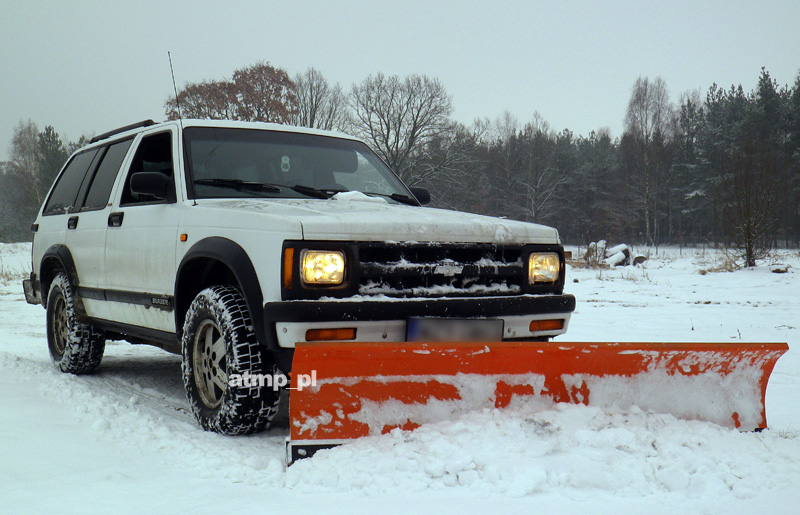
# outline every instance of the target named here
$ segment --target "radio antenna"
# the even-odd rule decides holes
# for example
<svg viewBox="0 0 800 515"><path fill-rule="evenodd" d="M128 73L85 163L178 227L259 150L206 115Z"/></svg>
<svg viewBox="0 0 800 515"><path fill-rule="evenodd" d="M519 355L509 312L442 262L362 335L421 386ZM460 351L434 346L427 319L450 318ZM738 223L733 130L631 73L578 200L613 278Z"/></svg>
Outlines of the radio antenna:
<svg viewBox="0 0 800 515"><path fill-rule="evenodd" d="M171 56L171 54L168 50L168 56L170 67L173 86L175 94L176 104L179 120L182 125L182 116L179 99L175 78L173 66Z"/></svg>

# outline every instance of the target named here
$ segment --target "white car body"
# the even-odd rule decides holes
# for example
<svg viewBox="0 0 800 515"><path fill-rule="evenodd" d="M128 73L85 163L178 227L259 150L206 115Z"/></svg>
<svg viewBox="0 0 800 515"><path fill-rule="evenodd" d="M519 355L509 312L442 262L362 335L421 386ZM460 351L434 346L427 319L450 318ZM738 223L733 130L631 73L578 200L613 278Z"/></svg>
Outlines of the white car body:
<svg viewBox="0 0 800 515"><path fill-rule="evenodd" d="M167 341L173 336L177 343L183 321L175 312L185 300L176 289L182 264L196 245L214 238L229 240L245 252L253 266L264 311L274 303L354 306L366 302L386 305L386 316L360 318L356 315L340 319L266 320L264 330L271 345L290 350L299 341L304 341L307 329L356 327L358 341L406 341L408 316L391 317L394 307L420 299L358 293L342 298L318 296L312 299L286 299L282 270L283 253L286 241L363 242L382 242L398 247L419 243L424 244L538 245L559 246L557 230L539 225L458 212L394 203L385 199L353 192L336 194L331 198L195 198L187 181L184 130L190 127L233 128L315 135L358 141L346 135L277 125L234 122L185 120L168 122L117 133L81 149L79 153L127 140L132 140L104 207L46 215L44 205L35 223L32 280L26 286L30 301L41 302L47 292L48 264L62 259L61 266L69 268L65 255L70 254L85 316L111 332L138 340L155 342L174 351ZM127 174L140 142L147 136L167 133L171 139L175 198L168 202L125 205L123 198ZM549 309L547 313L488 314L504 321L503 338L543 338L565 333L575 301L557 291L539 295L564 298L563 311ZM531 320L554 318L563 320L563 328L544 331L530 331ZM435 268L445 275L459 272L458 266L450 270L448 262ZM477 295L459 301L478 303L491 301ZM251 286L234 270L243 291ZM429 304L447 298L447 294L425 300ZM68 228L71 218L78 224L74 229ZM519 294L519 299L535 295Z"/></svg>

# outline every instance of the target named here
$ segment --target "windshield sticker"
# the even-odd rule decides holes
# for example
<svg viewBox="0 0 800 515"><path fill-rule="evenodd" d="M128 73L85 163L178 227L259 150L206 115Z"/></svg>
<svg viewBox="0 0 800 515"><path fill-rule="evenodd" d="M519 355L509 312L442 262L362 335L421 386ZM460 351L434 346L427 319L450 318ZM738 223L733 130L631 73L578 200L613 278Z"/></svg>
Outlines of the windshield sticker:
<svg viewBox="0 0 800 515"><path fill-rule="evenodd" d="M290 160L289 156L284 155L281 159L281 169L284 173L288 173L290 170Z"/></svg>

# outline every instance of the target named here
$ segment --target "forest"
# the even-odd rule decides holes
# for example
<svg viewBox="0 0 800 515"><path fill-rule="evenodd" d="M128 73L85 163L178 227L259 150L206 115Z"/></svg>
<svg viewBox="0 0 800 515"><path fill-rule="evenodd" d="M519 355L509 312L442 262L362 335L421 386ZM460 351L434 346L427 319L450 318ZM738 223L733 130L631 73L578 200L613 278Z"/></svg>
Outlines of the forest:
<svg viewBox="0 0 800 515"><path fill-rule="evenodd" d="M632 84L621 136L613 136L604 128L579 136L568 129L556 130L537 113L522 121L510 112L466 124L453 119L453 99L439 79L422 75L392 76L376 73L347 88L331 83L313 67L294 76L264 61L232 72L232 77L187 84L164 102L165 118L204 118L271 122L339 131L361 137L407 184L430 188L434 206L533 222L557 227L564 243L583 245L600 239L643 245L706 245L731 249L741 266L753 266L774 247L800 247L800 74L792 85L780 85L762 68L754 91L745 91L741 85L710 85L706 91L685 91L673 96L663 78L640 77ZM88 142L88 135L75 142L63 142L55 128L26 120L16 124L7 162L0 163L0 241L29 241L30 226L57 173L72 152Z"/></svg>

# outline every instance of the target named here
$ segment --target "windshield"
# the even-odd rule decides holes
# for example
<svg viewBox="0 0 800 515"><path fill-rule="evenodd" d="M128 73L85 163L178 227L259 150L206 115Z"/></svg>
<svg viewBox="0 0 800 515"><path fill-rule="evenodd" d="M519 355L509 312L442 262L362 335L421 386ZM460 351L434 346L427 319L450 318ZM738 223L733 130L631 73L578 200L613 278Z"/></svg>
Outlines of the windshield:
<svg viewBox="0 0 800 515"><path fill-rule="evenodd" d="M411 194L386 165L363 142L316 135L250 129L191 127L183 130L187 159L187 182L190 198L326 198L338 192L355 191L387 197L390 201L402 201Z"/></svg>

